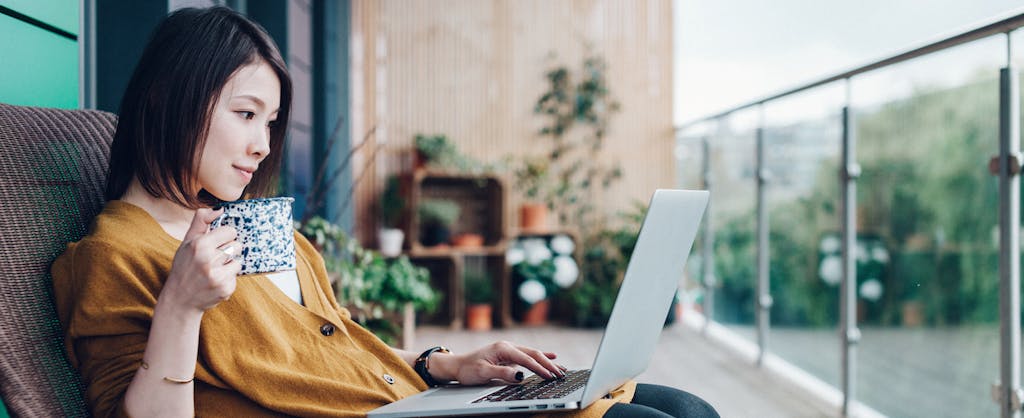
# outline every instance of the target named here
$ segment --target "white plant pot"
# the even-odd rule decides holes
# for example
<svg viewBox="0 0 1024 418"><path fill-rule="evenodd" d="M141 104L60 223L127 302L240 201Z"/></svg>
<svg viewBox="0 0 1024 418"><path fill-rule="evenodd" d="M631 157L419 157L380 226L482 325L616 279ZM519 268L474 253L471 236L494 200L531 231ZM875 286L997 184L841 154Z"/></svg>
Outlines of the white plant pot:
<svg viewBox="0 0 1024 418"><path fill-rule="evenodd" d="M378 238L381 254L386 257L398 257L402 252L402 247L404 239L404 233L401 229L385 228L379 229Z"/></svg>

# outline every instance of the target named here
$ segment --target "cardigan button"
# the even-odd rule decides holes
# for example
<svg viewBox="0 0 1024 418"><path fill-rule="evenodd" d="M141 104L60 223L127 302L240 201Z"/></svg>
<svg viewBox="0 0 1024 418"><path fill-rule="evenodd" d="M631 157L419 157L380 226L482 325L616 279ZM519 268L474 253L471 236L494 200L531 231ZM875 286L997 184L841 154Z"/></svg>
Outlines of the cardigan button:
<svg viewBox="0 0 1024 418"><path fill-rule="evenodd" d="M335 331L335 326L332 324L328 323L320 327L320 329L321 333L325 336L332 336Z"/></svg>
<svg viewBox="0 0 1024 418"><path fill-rule="evenodd" d="M385 381L390 384L394 384L395 383L395 379L390 375L389 374L385 374L382 376Z"/></svg>

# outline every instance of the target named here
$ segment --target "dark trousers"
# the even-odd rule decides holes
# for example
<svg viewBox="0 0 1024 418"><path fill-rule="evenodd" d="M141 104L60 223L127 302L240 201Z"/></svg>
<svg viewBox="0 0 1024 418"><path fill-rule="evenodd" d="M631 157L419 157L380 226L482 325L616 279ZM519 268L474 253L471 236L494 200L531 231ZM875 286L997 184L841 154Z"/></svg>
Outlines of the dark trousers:
<svg viewBox="0 0 1024 418"><path fill-rule="evenodd" d="M719 415L712 406L702 399L690 393L669 387L649 384L638 384L632 402L628 404L618 403L611 407L603 417L608 418L622 418L626 417L645 418L718 418Z"/></svg>

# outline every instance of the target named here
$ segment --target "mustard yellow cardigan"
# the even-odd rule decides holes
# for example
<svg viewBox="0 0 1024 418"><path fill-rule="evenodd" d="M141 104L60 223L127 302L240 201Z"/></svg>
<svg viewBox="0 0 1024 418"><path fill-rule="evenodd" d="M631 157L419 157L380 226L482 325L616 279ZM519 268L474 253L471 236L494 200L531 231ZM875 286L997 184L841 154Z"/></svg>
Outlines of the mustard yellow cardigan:
<svg viewBox="0 0 1024 418"><path fill-rule="evenodd" d="M262 275L240 276L233 297L203 314L195 379L195 407L197 416L300 416L341 417L364 416L369 410L427 389L416 373L381 340L351 320L349 312L336 303L321 256L306 239L296 232L297 273L305 306L297 304ZM121 201L110 201L93 223L88 236L73 244L52 265L56 304L70 361L80 371L87 386L87 400L95 416L125 416L123 396L142 358L156 301L180 242L167 234L145 210ZM631 401L635 384L629 384L613 399L602 399L585 410L561 416L600 417L616 401Z"/></svg>

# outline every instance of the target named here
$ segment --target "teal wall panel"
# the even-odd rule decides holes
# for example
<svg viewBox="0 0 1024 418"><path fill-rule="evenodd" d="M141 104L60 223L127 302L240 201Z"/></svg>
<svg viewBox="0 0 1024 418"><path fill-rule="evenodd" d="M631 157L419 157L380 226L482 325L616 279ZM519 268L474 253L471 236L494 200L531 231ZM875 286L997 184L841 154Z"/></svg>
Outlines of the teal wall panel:
<svg viewBox="0 0 1024 418"><path fill-rule="evenodd" d="M79 0L0 0L0 6L4 6L23 14L51 25L76 35L79 33Z"/></svg>
<svg viewBox="0 0 1024 418"><path fill-rule="evenodd" d="M5 64L0 69L0 102L11 104L66 108L77 108L79 91L78 47L76 42L0 13L0 33L4 34L0 39L0 56L4 57Z"/></svg>

